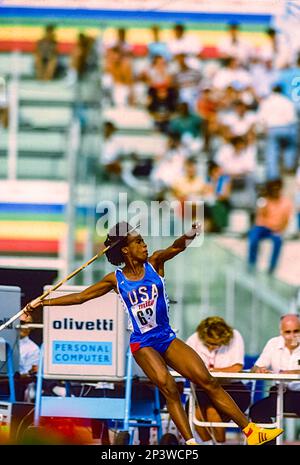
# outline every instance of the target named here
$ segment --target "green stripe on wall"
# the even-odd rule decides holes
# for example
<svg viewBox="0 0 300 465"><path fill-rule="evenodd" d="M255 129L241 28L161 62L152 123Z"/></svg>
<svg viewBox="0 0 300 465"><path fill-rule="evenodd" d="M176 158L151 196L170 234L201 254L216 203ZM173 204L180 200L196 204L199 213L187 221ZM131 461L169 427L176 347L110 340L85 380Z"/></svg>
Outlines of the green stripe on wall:
<svg viewBox="0 0 300 465"><path fill-rule="evenodd" d="M56 27L68 27L72 28L77 27L81 29L84 27L102 28L117 27L135 28L139 29L144 28L150 28L155 22L151 21L128 21L110 20L106 22L97 20L86 20L66 19L57 21L55 18L51 19L37 21L34 19L27 18L25 22L22 18L1 18L0 21L1 27L11 27L16 26L21 27L42 27L46 24L52 23L58 26ZM212 31L223 31L227 30L227 24L213 23L190 23L184 22L185 26L187 30L199 30L203 31L207 30ZM248 24L244 25L242 23L239 30L246 32L264 32L266 28L265 25L253 24ZM174 23L166 23L168 22L161 23L157 22L162 30L168 30L172 29Z"/></svg>
<svg viewBox="0 0 300 465"><path fill-rule="evenodd" d="M40 221L49 222L63 222L65 218L64 219L64 215L54 214L40 214L36 215L27 213L27 214L18 213L10 212L12 213L6 212L4 213L0 213L0 221L33 221L42 222Z"/></svg>

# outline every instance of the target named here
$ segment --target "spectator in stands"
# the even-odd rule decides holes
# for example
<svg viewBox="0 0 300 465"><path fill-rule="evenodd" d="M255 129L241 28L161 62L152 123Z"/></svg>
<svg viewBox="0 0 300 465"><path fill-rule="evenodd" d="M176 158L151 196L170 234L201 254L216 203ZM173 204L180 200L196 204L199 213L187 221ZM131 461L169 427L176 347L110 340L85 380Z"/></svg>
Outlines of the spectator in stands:
<svg viewBox="0 0 300 465"><path fill-rule="evenodd" d="M220 232L228 226L228 221L230 210L230 203L231 183L230 176L224 174L222 169L218 164L211 160L208 164L208 174L205 191L205 201L204 212L206 223L207 231L212 232Z"/></svg>
<svg viewBox="0 0 300 465"><path fill-rule="evenodd" d="M0 76L0 124L3 128L7 128L8 126L8 118L9 114L8 107L8 100L7 93L6 82L4 77Z"/></svg>
<svg viewBox="0 0 300 465"><path fill-rule="evenodd" d="M244 364L244 342L240 333L225 322L223 318L216 316L211 316L201 321L198 326L196 332L187 339L186 343L196 351L204 362L208 369L212 372L238 372L242 371ZM198 404L196 408L196 416L198 420L215 422L230 421L227 417L219 413L206 394L200 388L196 392ZM222 386L230 395L243 412L249 407L250 401L250 391L248 387L240 381L231 381L228 379L221 382ZM195 426L196 430L204 442L214 439L217 443L224 443L226 439L225 434L225 429L221 427L207 428Z"/></svg>
<svg viewBox="0 0 300 465"><path fill-rule="evenodd" d="M268 39L268 43L260 48L258 54L261 59L265 61L271 61L273 69L279 69L284 67L293 63L293 53L292 48L289 43L286 35L278 32L272 28L267 28L266 33Z"/></svg>
<svg viewBox="0 0 300 465"><path fill-rule="evenodd" d="M280 322L280 336L271 338L267 343L252 369L253 372L260 373L275 373L300 374L300 367L299 363L300 357L300 319L299 315L293 314L286 314L281 317ZM277 385L270 387L269 396L258 401L250 408L250 416L252 420L261 423L271 423L276 416L277 390ZM291 382L285 387L283 413L292 413L299 417L300 415L300 382Z"/></svg>
<svg viewBox="0 0 300 465"><path fill-rule="evenodd" d="M197 69L191 67L187 64L186 55L183 53L176 55L176 60L178 65L178 69L173 78L173 82L175 87L178 91L179 101L187 103L191 111L195 111L195 107L197 98L200 90L201 74Z"/></svg>
<svg viewBox="0 0 300 465"><path fill-rule="evenodd" d="M125 54L132 54L132 47L130 43L129 45L127 38L126 39L127 34L127 30L125 28L122 27L115 29L115 38L105 45L107 49L113 48L117 48L123 56L124 53Z"/></svg>
<svg viewBox="0 0 300 465"><path fill-rule="evenodd" d="M219 69L214 76L212 83L212 87L218 90L225 90L228 86L232 86L239 89L247 87L252 86L252 78L250 74L246 69L241 66L236 58L230 57L224 61L224 66Z"/></svg>
<svg viewBox="0 0 300 465"><path fill-rule="evenodd" d="M168 133L168 138L166 152L156 161L156 165L151 174L153 184L156 194L159 199L164 199L165 195L172 186L174 182L174 180L182 177L184 172L184 163L188 156L188 152L181 142L180 136L177 134Z"/></svg>
<svg viewBox="0 0 300 465"><path fill-rule="evenodd" d="M32 315L24 315L21 320L21 327L19 333L19 352L20 356L19 361L19 377L16 377L15 383L16 393L16 400L21 401L25 400L30 401L34 400L35 382L35 375L37 374L40 352L39 346L31 340L29 336L31 332L31 329L22 327L22 323L28 324L33 322Z"/></svg>
<svg viewBox="0 0 300 465"><path fill-rule="evenodd" d="M287 174L294 174L297 157L297 116L294 104L290 99L282 95L282 90L280 86L275 86L271 94L261 102L258 113L258 120L262 125L267 137L266 144L266 164L267 178L270 179L278 178L280 176L279 161L281 150L282 148L284 152L284 167Z"/></svg>
<svg viewBox="0 0 300 465"><path fill-rule="evenodd" d="M178 211L178 215L182 216L186 213L184 209L184 202L188 201L192 203L195 202L195 205L191 205L193 221L196 217L196 203L203 201L203 196L205 193L205 183L201 176L198 175L198 170L197 161L193 158L189 158L185 160L184 167L184 172L182 176L178 178L174 178L174 181L171 187L171 191L174 197L180 202L181 206L180 211Z"/></svg>
<svg viewBox="0 0 300 465"><path fill-rule="evenodd" d="M177 104L177 94L176 90L172 87L164 85L149 88L148 93L148 103L147 108L153 119L155 125L157 129L163 133L167 133L169 130L169 123L172 116L175 113Z"/></svg>
<svg viewBox="0 0 300 465"><path fill-rule="evenodd" d="M221 123L228 133L228 138L232 137L239 136L243 137L248 143L252 143L255 139L256 131L256 113L249 111L247 106L242 100L238 100L233 103L233 107L232 111L225 113L221 120Z"/></svg>
<svg viewBox="0 0 300 465"><path fill-rule="evenodd" d="M148 52L151 59L158 55L159 56L163 57L165 60L169 61L171 57L171 54L168 48L167 42L161 41L160 36L160 31L161 33L159 26L155 25L153 25L151 29L153 36L153 42L148 43Z"/></svg>
<svg viewBox="0 0 300 465"><path fill-rule="evenodd" d="M219 101L218 102L218 110L221 111L226 111L233 106L233 103L238 100L239 92L234 86L230 85L229 85L222 89L213 89L214 93L218 96Z"/></svg>
<svg viewBox="0 0 300 465"><path fill-rule="evenodd" d="M284 196L282 193L283 184L281 179L275 179L267 182L266 189L264 197L259 198L257 202L257 206L255 224L249 232L249 244L248 261L249 269L252 270L256 267L257 257L260 242L265 239L270 239L273 244L273 250L271 255L268 269L268 273L271 274L275 271L281 250L283 241L282 235L288 224L292 213L292 203L289 198Z"/></svg>
<svg viewBox="0 0 300 465"><path fill-rule="evenodd" d="M256 112L258 107L259 99L256 93L252 82L252 86L242 87L242 89L238 92L238 96L237 101L241 101L242 102L247 106L247 110Z"/></svg>
<svg viewBox="0 0 300 465"><path fill-rule="evenodd" d="M106 175L110 178L116 178L118 179L121 173L122 169L121 161L122 157L124 151L122 146L115 137L115 134L117 129L115 125L109 121L105 121L103 128L103 143L102 148L101 163L105 169Z"/></svg>
<svg viewBox="0 0 300 465"><path fill-rule="evenodd" d="M112 101L115 106L125 106L134 102L133 85L134 81L133 76L133 69L131 53L123 51L116 46L111 48L106 51L103 81L105 89L109 88L112 96Z"/></svg>
<svg viewBox="0 0 300 465"><path fill-rule="evenodd" d="M275 83L278 78L278 71L272 67L272 60L262 60L257 54L250 59L249 64L249 70L251 77L253 89L258 100L265 98L270 94Z"/></svg>
<svg viewBox="0 0 300 465"><path fill-rule="evenodd" d="M130 152L122 164L122 171L121 178L123 183L129 188L134 191L134 194L149 197L153 196L153 186L150 181L150 177L153 169L154 160L150 157L141 157L138 153Z"/></svg>
<svg viewBox="0 0 300 465"><path fill-rule="evenodd" d="M87 71L90 72L95 72L99 73L100 56L99 55L97 47L97 37L87 36L88 46L87 67Z"/></svg>
<svg viewBox="0 0 300 465"><path fill-rule="evenodd" d="M33 323L32 316L23 314L21 318L19 333L19 367L14 376L14 380L16 400L20 402L26 401L30 402L34 399L35 391L34 387L35 385L35 375L37 374L40 352L39 346L32 341L29 336L32 329L24 328L23 324ZM0 384L0 399L9 395L9 384L7 378L2 378Z"/></svg>
<svg viewBox="0 0 300 465"><path fill-rule="evenodd" d="M46 25L44 36L37 42L35 53L35 67L37 79L48 81L53 79L58 65L58 56L57 43L55 35L55 25Z"/></svg>
<svg viewBox="0 0 300 465"><path fill-rule="evenodd" d="M142 73L141 78L147 85L150 88L154 88L163 86L167 87L171 87L172 83L172 78L170 72L169 72L167 63L164 57L159 55L155 55L152 59L151 67L148 68Z"/></svg>
<svg viewBox="0 0 300 465"><path fill-rule="evenodd" d="M78 81L84 78L88 70L88 62L92 44L89 37L83 33L79 33L77 38L77 42L71 54L70 61L70 67L74 74L75 80Z"/></svg>
<svg viewBox="0 0 300 465"><path fill-rule="evenodd" d="M216 125L217 117L218 103L211 88L207 85L204 85L201 92L196 104L196 110L202 120L201 124L204 142L203 149L205 152L209 153L211 149L211 139L214 132L217 126Z"/></svg>
<svg viewBox="0 0 300 465"><path fill-rule="evenodd" d="M252 145L247 145L244 138L238 136L231 138L229 143L222 146L221 147L216 154L214 161L222 168L224 174L231 176L231 185L232 189L231 198L231 202L234 207L241 208L253 208L255 203L255 181L256 159L256 148Z"/></svg>
<svg viewBox="0 0 300 465"><path fill-rule="evenodd" d="M177 116L171 119L169 126L169 130L173 133L177 133L181 136L181 141L192 151L199 151L201 146L200 132L201 134L201 120L199 116L193 112L190 111L187 103L183 102L178 105L177 110Z"/></svg>
<svg viewBox="0 0 300 465"><path fill-rule="evenodd" d="M184 55L188 57L194 56L198 56L202 50L202 46L197 37L186 35L186 31L184 25L180 24L176 24L173 29L174 39L170 40L168 44L169 49L173 57L175 57L178 55Z"/></svg>
<svg viewBox="0 0 300 465"><path fill-rule="evenodd" d="M39 346L32 341L29 336L31 332L31 329L22 327L22 324L21 325L19 334L20 340L19 342L20 346L20 357L19 368L20 374L26 374L37 373L38 362L39 358L40 351ZM21 321L21 323L30 324L33 320L31 315L26 315Z"/></svg>
<svg viewBox="0 0 300 465"><path fill-rule="evenodd" d="M218 46L219 52L223 58L228 58L233 57L237 59L240 63L247 64L248 62L249 56L251 56L251 45L240 37L240 32L238 23L231 23L228 27L228 33L227 37L222 38L222 40Z"/></svg>

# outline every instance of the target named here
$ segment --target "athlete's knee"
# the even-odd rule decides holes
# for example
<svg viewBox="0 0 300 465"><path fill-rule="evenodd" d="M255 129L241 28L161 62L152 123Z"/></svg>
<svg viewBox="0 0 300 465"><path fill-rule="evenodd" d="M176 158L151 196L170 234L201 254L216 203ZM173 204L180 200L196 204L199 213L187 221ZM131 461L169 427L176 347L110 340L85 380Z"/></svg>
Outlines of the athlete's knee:
<svg viewBox="0 0 300 465"><path fill-rule="evenodd" d="M199 383L197 384L200 385L205 391L209 392L213 392L219 389L220 389L220 384L216 377L214 377L210 375L205 378L206 379L201 379Z"/></svg>
<svg viewBox="0 0 300 465"><path fill-rule="evenodd" d="M157 384L159 389L166 398L173 398L178 397L179 393L175 382L171 375L167 374L168 375L161 376L159 379Z"/></svg>

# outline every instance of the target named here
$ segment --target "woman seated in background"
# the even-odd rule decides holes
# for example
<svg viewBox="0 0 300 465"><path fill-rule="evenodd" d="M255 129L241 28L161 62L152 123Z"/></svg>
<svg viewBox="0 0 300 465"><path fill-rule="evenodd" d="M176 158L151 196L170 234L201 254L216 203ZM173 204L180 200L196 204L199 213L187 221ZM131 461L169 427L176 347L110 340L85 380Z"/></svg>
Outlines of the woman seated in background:
<svg viewBox="0 0 300 465"><path fill-rule="evenodd" d="M197 328L196 332L189 337L186 343L198 353L208 368L210 372L239 372L243 369L244 361L244 342L241 334L226 323L223 318L216 316L212 316L201 321ZM199 421L205 421L216 422L229 421L228 417L220 413L203 390L197 389L196 394L197 398L196 417ZM228 392L235 402L243 412L249 407L251 398L250 389L243 382L229 379L220 379L223 389ZM196 430L203 442L214 440L212 442L224 443L226 439L225 432L225 428L221 427L210 428L195 426Z"/></svg>

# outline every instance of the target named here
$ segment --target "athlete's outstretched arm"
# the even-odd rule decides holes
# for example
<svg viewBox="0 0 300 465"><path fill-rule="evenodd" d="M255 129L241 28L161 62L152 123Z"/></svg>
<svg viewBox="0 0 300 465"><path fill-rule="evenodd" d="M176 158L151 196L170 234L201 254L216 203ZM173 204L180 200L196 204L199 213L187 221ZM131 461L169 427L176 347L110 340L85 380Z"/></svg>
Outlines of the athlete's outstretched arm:
<svg viewBox="0 0 300 465"><path fill-rule="evenodd" d="M201 230L201 226L200 223L193 223L191 230L180 237L173 242L173 244L165 249L156 251L149 257L149 261L158 272L163 276L163 266L165 262L171 259L181 252L185 250L188 245L193 241L196 236L200 234Z"/></svg>
<svg viewBox="0 0 300 465"><path fill-rule="evenodd" d="M51 299L45 299L42 301L38 298L30 302L26 307L26 312L32 311L42 305L45 306L57 306L76 305L81 304L87 301L106 294L107 293L112 290L116 290L117 286L116 280L114 271L107 275L101 280L95 284L78 293L67 294L67 295Z"/></svg>

